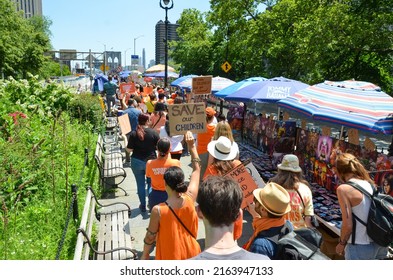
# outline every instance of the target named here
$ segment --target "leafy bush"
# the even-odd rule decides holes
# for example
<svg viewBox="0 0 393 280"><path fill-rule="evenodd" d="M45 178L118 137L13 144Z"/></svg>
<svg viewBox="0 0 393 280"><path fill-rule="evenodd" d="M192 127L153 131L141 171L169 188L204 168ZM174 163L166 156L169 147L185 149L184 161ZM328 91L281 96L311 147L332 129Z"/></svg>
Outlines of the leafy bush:
<svg viewBox="0 0 393 280"><path fill-rule="evenodd" d="M75 97L72 91L58 84L43 84L34 77L30 79L18 81L14 80L0 81L0 152L0 259L55 259L60 244L64 245L58 258L63 259L72 259L75 245L75 225L71 222L67 231L63 238L63 232L68 216L68 211L71 201L71 184L78 184L80 192L79 197L84 198L84 186L96 182L94 161L90 160L90 165L84 170L84 154L86 147L90 152L89 158L93 157L95 142L95 138L91 121L81 121L86 117L67 113ZM91 108L97 107L91 99ZM79 205L80 211L84 205Z"/></svg>
<svg viewBox="0 0 393 280"><path fill-rule="evenodd" d="M102 126L103 116L103 112L99 102L98 96L89 94L81 94L76 96L70 104L69 111L70 115L74 118L79 120L81 124L87 120L94 128L98 128Z"/></svg>

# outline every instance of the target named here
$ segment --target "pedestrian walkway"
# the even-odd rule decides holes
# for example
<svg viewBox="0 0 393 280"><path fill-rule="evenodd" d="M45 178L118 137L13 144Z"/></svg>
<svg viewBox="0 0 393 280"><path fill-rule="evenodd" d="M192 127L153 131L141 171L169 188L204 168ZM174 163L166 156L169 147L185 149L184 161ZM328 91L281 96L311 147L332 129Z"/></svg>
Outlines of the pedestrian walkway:
<svg viewBox="0 0 393 280"><path fill-rule="evenodd" d="M126 178L119 186L126 190L129 196L125 196L123 191L120 188L113 192L108 192L103 199L99 200L105 204L116 202L124 202L131 206L132 212L131 218L129 222L131 231L130 233L134 240L132 243L133 249L138 250L138 257L140 257L143 250L143 242L149 222L150 215L148 211L143 213L139 209L139 201L137 193L137 188L135 178L128 162L123 164L127 174ZM241 238L238 242L240 246L244 244L252 234L252 227L251 225L252 219L246 210L244 214L243 234ZM183 156L181 159L181 167L185 174L186 181L188 181L192 171L190 163L191 161L191 156ZM203 251L204 246L205 232L203 223L200 219L197 239L201 246ZM155 252L154 248L150 255L154 260Z"/></svg>

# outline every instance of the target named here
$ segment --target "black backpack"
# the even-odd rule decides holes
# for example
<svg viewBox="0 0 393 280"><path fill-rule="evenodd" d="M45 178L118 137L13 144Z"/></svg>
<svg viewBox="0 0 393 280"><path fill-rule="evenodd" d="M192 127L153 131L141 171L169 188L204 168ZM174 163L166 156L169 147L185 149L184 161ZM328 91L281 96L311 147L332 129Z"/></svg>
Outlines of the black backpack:
<svg viewBox="0 0 393 280"><path fill-rule="evenodd" d="M322 242L322 238L321 234L316 229L308 228L302 228L291 231L286 223L278 234L271 236L267 236L261 233L258 235L269 240L278 245L277 246L276 252L272 259L277 260L329 260L331 259L321 252L319 248Z"/></svg>
<svg viewBox="0 0 393 280"><path fill-rule="evenodd" d="M355 244L356 221L357 221L366 226L368 236L377 244L381 246L386 247L390 245L393 241L393 198L389 195L384 194L380 193L374 188L373 194L369 193L356 183L349 180L346 184L350 185L365 195L371 200L371 204L368 215L367 222L363 221L354 214L352 213L354 218L353 223L352 240L352 244Z"/></svg>

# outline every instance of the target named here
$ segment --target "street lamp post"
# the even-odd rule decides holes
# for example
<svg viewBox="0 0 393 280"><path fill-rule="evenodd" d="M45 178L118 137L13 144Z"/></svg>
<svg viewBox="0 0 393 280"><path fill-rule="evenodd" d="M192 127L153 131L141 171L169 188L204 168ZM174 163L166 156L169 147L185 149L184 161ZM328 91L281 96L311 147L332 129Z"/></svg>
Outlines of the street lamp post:
<svg viewBox="0 0 393 280"><path fill-rule="evenodd" d="M139 36L134 38L134 57L136 54L136 40L144 36L145 35L141 35Z"/></svg>
<svg viewBox="0 0 393 280"><path fill-rule="evenodd" d="M127 62L126 64L127 59L127 55L126 55L128 50L132 49L130 48L129 48L124 51L125 61L124 66L126 69L127 66Z"/></svg>
<svg viewBox="0 0 393 280"><path fill-rule="evenodd" d="M103 43L99 41L96 41L100 43L104 46L103 62L103 67L104 65L103 70L104 76L106 72L105 73L106 69L106 44Z"/></svg>
<svg viewBox="0 0 393 280"><path fill-rule="evenodd" d="M165 71L164 86L166 89L168 82L168 10L173 8L174 3L173 0L160 0L160 7L163 9L165 9L165 40L164 38L165 44Z"/></svg>

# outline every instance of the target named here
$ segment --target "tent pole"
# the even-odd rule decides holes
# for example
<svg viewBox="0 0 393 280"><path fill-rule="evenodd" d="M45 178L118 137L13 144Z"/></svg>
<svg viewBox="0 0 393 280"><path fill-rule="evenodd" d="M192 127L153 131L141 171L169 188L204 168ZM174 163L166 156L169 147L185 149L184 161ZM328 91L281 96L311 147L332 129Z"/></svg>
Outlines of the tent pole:
<svg viewBox="0 0 393 280"><path fill-rule="evenodd" d="M341 126L340 134L339 139L341 140L345 140L343 139L342 139L344 131L344 126Z"/></svg>

